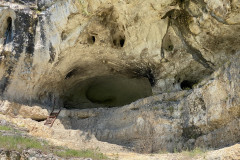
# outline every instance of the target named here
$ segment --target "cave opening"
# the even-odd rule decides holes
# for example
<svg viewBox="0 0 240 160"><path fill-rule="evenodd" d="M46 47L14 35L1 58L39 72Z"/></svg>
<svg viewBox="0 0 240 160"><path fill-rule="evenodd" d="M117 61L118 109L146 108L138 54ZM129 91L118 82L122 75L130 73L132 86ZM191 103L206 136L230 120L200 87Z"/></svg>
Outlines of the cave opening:
<svg viewBox="0 0 240 160"><path fill-rule="evenodd" d="M113 42L114 46L117 46L117 40L114 39Z"/></svg>
<svg viewBox="0 0 240 160"><path fill-rule="evenodd" d="M65 109L81 109L88 108L109 107L117 107L129 104L139 99L147 97L152 95L152 90L151 85L148 79L144 77L138 78L132 78L120 75L109 75L111 76L106 76L94 77L80 82L75 85L64 93L62 97Z"/></svg>
<svg viewBox="0 0 240 160"><path fill-rule="evenodd" d="M184 90L192 89L194 84L198 83L195 81L183 80L180 84L181 89Z"/></svg>
<svg viewBox="0 0 240 160"><path fill-rule="evenodd" d="M75 69L73 69L66 74L65 79L68 79L72 77L76 74L77 70L76 67Z"/></svg>
<svg viewBox="0 0 240 160"><path fill-rule="evenodd" d="M152 86L156 85L155 84L155 78L151 70L147 70L146 75L145 73L144 77L148 78L149 82L151 85Z"/></svg>
<svg viewBox="0 0 240 160"><path fill-rule="evenodd" d="M94 42L95 44L95 36L91 36L93 44Z"/></svg>
<svg viewBox="0 0 240 160"><path fill-rule="evenodd" d="M120 46L123 47L125 42L125 39L120 39Z"/></svg>
<svg viewBox="0 0 240 160"><path fill-rule="evenodd" d="M87 39L89 44L94 44L96 40L95 36L89 36L88 39Z"/></svg>
<svg viewBox="0 0 240 160"><path fill-rule="evenodd" d="M117 47L124 47L125 42L125 38L116 38L118 39L113 39L113 45Z"/></svg>
<svg viewBox="0 0 240 160"><path fill-rule="evenodd" d="M5 34L4 45L10 42L11 42L12 30L12 18L10 17L8 17L7 22L7 28Z"/></svg>
<svg viewBox="0 0 240 160"><path fill-rule="evenodd" d="M174 47L172 46L174 45L169 45L168 48L169 51L172 51Z"/></svg>

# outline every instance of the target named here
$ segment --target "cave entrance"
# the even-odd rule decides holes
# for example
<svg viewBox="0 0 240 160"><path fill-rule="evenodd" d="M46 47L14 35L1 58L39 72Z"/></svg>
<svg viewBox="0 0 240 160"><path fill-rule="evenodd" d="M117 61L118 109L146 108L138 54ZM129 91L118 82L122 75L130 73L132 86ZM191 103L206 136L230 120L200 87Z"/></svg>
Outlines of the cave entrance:
<svg viewBox="0 0 240 160"><path fill-rule="evenodd" d="M12 29L12 18L10 17L8 17L7 22L7 26L5 34L4 45L5 45L11 41Z"/></svg>
<svg viewBox="0 0 240 160"><path fill-rule="evenodd" d="M142 98L147 97L152 95L151 85L148 79L144 77L142 78L131 78L123 76L115 75L105 76L91 78L80 82L64 93L63 98L65 108L70 109L96 108L97 107L114 107L121 106L125 105Z"/></svg>

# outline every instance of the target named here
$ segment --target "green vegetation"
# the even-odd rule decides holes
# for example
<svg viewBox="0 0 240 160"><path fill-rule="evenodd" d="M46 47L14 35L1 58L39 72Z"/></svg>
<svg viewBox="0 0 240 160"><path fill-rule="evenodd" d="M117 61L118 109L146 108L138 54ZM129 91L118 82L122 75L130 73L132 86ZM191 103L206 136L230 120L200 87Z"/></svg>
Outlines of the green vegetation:
<svg viewBox="0 0 240 160"><path fill-rule="evenodd" d="M82 8L82 14L86 16L90 15L90 14L87 10L86 4L84 3L86 3L85 0L79 0L79 2Z"/></svg>
<svg viewBox="0 0 240 160"><path fill-rule="evenodd" d="M25 149L29 149L31 148L43 150L45 149L45 145L47 145L47 143L45 142L42 143L36 140L30 138L18 136L4 136L0 134L0 147L6 149L12 150L21 151Z"/></svg>
<svg viewBox="0 0 240 160"><path fill-rule="evenodd" d="M174 111L174 107L172 106L171 106L168 108L167 109L170 113L172 115Z"/></svg>
<svg viewBox="0 0 240 160"><path fill-rule="evenodd" d="M41 10L40 10L37 8L32 9L34 10L36 14L41 14Z"/></svg>
<svg viewBox="0 0 240 160"><path fill-rule="evenodd" d="M184 107L180 107L179 110L182 111L183 111Z"/></svg>
<svg viewBox="0 0 240 160"><path fill-rule="evenodd" d="M197 148L199 147L195 148L194 150L188 151L183 151L182 153L190 157L201 156L203 156L206 152L206 150L201 148Z"/></svg>
<svg viewBox="0 0 240 160"><path fill-rule="evenodd" d="M79 157L88 158L90 157L94 159L107 159L107 158L104 154L96 152L97 151L89 150L84 150L80 151L69 149L67 149L63 151L57 151L54 153L60 157L68 158L71 157Z"/></svg>
<svg viewBox="0 0 240 160"><path fill-rule="evenodd" d="M29 149L36 149L41 151L44 153L53 153L58 156L61 157L67 158L74 157L88 158L97 159L109 159L102 153L101 153L97 150L74 150L66 148L49 145L46 141L42 140L40 140L30 137L28 137L17 135L12 136L4 135L0 133L0 148L3 148L7 150L13 150L21 152L24 150ZM14 129L6 126L1 126L0 124L0 130L9 131L10 134L13 130L16 133L17 130Z"/></svg>
<svg viewBox="0 0 240 160"><path fill-rule="evenodd" d="M170 153L165 150L161 150L160 149L159 154L165 154Z"/></svg>
<svg viewBox="0 0 240 160"><path fill-rule="evenodd" d="M155 111L159 110L160 109L156 106L154 106L153 109Z"/></svg>
<svg viewBox="0 0 240 160"><path fill-rule="evenodd" d="M1 126L0 124L0 131L8 131L12 130L12 128L5 126Z"/></svg>

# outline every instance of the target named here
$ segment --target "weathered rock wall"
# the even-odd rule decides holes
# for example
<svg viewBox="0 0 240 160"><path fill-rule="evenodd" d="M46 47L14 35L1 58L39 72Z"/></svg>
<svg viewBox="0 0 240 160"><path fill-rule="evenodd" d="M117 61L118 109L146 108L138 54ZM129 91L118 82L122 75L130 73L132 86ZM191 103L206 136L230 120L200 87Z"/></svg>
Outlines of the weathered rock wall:
<svg viewBox="0 0 240 160"><path fill-rule="evenodd" d="M108 108L68 109L63 109L60 114L57 123L53 125L53 129L47 129L47 126L43 126L44 121L47 117L46 109L36 106L26 106L6 101L1 102L0 113L5 115L15 117L10 121L20 125L26 125L29 130L31 130L31 134L46 138L50 138L59 143L69 144L67 146L78 148L82 146L100 146L107 145L101 148L105 151L112 147L103 142L121 145L132 151L145 152L151 152L168 151L172 152L177 150L192 149L195 147L210 148L219 148L240 142L240 122L239 124L240 109L239 104L240 98L240 79L239 68L240 67L239 51L230 61L221 67L210 77L206 79L194 87L194 89L175 92L164 93L141 99L128 105L120 107ZM8 120L12 119L9 116Z"/></svg>
<svg viewBox="0 0 240 160"><path fill-rule="evenodd" d="M239 142L239 108L240 94L239 78L240 21L239 0L228 1L224 0L189 0L181 1L169 0L159 1L151 0L147 1L141 0L123 1L111 0L70 0L40 1L0 1L0 46L1 59L0 70L0 85L2 98L14 102L32 104L37 103L45 107L52 104L56 100L59 105L68 103L77 106L71 108L86 108L90 106L96 109L74 110L66 110L61 113L60 119L66 128L81 130L95 136L99 140L124 145L141 152L154 152L160 150L172 151L175 149L192 148L196 146L207 147L220 147ZM100 88L99 80L103 81L100 86L107 86L105 77L124 77L122 81L148 81L145 89L132 90L139 87L120 87L128 85L113 85L123 93L130 93L143 92L136 98L145 98L126 106L113 108L97 108L118 102L119 95L112 93L102 97L101 92L88 98L92 88L99 88L102 92L106 87ZM69 103L69 96L78 91L79 85L87 91L76 97ZM148 91L147 95L141 90Z"/></svg>
<svg viewBox="0 0 240 160"><path fill-rule="evenodd" d="M1 56L1 86L2 94L9 99L22 102L49 102L52 96L59 97L82 81L93 77L109 75L124 75L128 77L145 77L149 79L154 93L181 90L181 82L187 81L191 84L198 82L203 78L209 75L231 57L239 48L239 5L239 1L188 1L110 1L70 1L55 0L57 1L1 1L0 48Z"/></svg>
<svg viewBox="0 0 240 160"><path fill-rule="evenodd" d="M240 104L240 82L239 65L240 61L238 53L231 61L222 67L204 83L204 81L194 88L194 90L166 93L142 99L128 105L119 108L103 109L69 110L61 112L60 119L66 128L76 129L80 129L95 135L97 139L126 146L131 147L138 151L149 152L155 152L161 150L175 151L173 149L191 149L195 147L212 148L216 148L233 144L239 142L240 132L239 128Z"/></svg>

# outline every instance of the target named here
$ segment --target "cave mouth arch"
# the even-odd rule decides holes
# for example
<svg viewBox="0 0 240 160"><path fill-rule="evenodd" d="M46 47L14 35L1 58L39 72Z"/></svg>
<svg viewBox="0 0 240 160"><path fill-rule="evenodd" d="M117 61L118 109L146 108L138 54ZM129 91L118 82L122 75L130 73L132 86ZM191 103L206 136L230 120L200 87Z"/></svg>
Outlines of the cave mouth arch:
<svg viewBox="0 0 240 160"><path fill-rule="evenodd" d="M80 82L65 92L62 96L64 107L67 109L82 109L87 108L110 107L116 107L125 105L135 101L139 99L147 97L152 95L151 85L148 79L144 77L140 78L132 78L120 75L109 75L107 76L103 76L90 78Z"/></svg>

